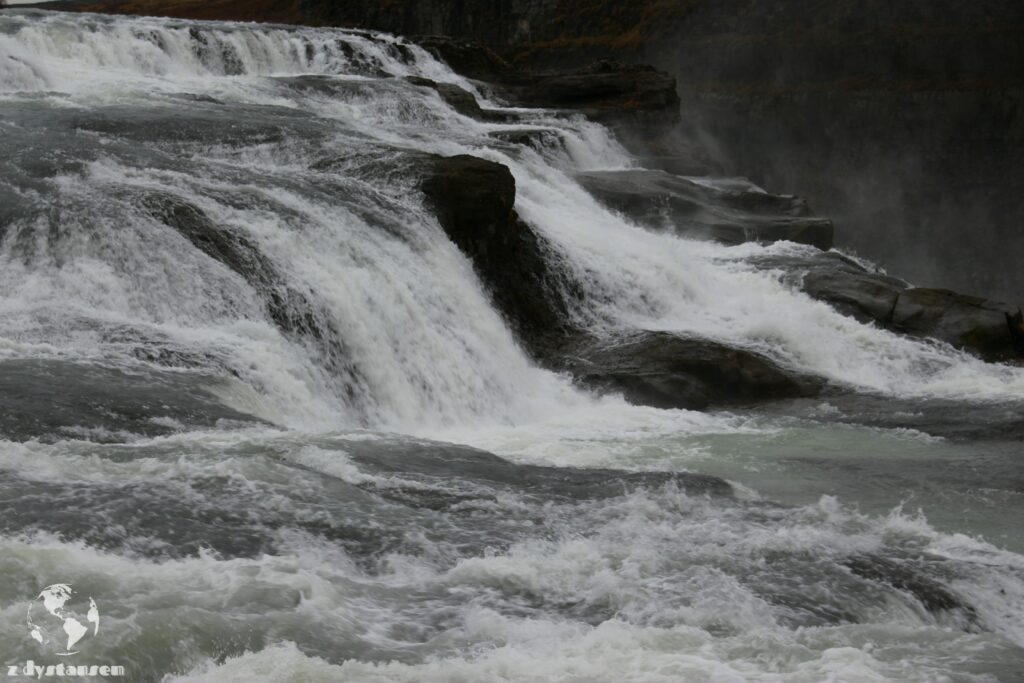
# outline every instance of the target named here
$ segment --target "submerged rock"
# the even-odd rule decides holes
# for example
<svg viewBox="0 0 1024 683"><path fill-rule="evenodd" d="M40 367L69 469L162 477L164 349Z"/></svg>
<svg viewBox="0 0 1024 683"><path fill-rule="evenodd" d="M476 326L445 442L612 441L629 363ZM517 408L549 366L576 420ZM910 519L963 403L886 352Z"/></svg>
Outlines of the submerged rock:
<svg viewBox="0 0 1024 683"><path fill-rule="evenodd" d="M861 555L848 558L845 563L852 573L863 578L890 586L914 596L928 612L959 612L970 625L976 624L977 614L973 607L967 604L938 580L928 576L920 561L901 561L876 555Z"/></svg>
<svg viewBox="0 0 1024 683"><path fill-rule="evenodd" d="M486 110L481 108L476 98L472 93L457 85L449 83L440 83L427 78L417 77L407 77L406 81L418 86L430 88L436 91L443 101L459 113L465 116L479 120L500 122L509 120L510 116L498 111Z"/></svg>
<svg viewBox="0 0 1024 683"><path fill-rule="evenodd" d="M216 386L221 380L211 374L167 371L144 366L123 368L50 359L13 359L0 362L0 438L15 441L37 440L47 442L70 438L104 442L122 442L138 436L161 436L192 429L267 424L261 419L228 407L216 395Z"/></svg>
<svg viewBox="0 0 1024 683"><path fill-rule="evenodd" d="M577 174L576 179L603 204L650 228L670 230L686 237L711 239L728 244L737 244L750 241L769 242L784 240L811 245L824 250L831 248L833 241L833 227L830 220L814 216L806 202L796 197L772 195L747 182L722 183L714 185L660 171L644 170L591 171Z"/></svg>
<svg viewBox="0 0 1024 683"><path fill-rule="evenodd" d="M334 376L344 381L350 390L363 384L364 380L330 315L311 295L292 287L256 245L231 227L214 223L203 210L172 194L152 191L142 195L138 202L148 214L179 233L200 251L235 272L261 295L268 316L283 333L303 338L318 349L322 360Z"/></svg>
<svg viewBox="0 0 1024 683"><path fill-rule="evenodd" d="M173 195L160 192L149 192L141 197L140 202L145 211L154 218L177 231L203 253L237 273L264 296L269 315L281 329L321 338L324 334L313 307L304 295L287 286L272 264L255 245L226 226L218 226L199 208Z"/></svg>
<svg viewBox="0 0 1024 683"><path fill-rule="evenodd" d="M690 494L732 495L732 485L719 477L689 472L633 472L609 469L558 467L513 463L498 456L472 447L422 440L376 439L371 441L352 441L345 449L355 463L373 474L387 478L397 475L408 481L464 481L472 483L475 490L481 487L494 490L527 491L532 495L582 500L616 497L633 490L658 488L667 484L676 484Z"/></svg>
<svg viewBox="0 0 1024 683"><path fill-rule="evenodd" d="M766 357L751 351L735 348L707 339L678 336L670 333L645 331L614 339L584 339L567 348L559 365L571 373L581 384L599 390L620 392L632 403L664 408L702 409L711 405L736 404L781 398L816 396L823 386L822 381L783 368Z"/></svg>

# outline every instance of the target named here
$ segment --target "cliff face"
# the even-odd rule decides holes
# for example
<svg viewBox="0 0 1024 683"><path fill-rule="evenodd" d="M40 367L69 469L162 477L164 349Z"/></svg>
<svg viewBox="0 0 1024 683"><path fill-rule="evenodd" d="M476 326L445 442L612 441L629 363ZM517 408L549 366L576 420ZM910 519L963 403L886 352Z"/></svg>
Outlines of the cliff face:
<svg viewBox="0 0 1024 683"><path fill-rule="evenodd" d="M364 26L406 34L439 34L475 40L525 60L563 64L593 58L640 56L645 46L700 4L698 0L638 0L630 3L616 0L357 0L350 2L337 2L333 0L305 0L304 9L308 16L336 25Z"/></svg>

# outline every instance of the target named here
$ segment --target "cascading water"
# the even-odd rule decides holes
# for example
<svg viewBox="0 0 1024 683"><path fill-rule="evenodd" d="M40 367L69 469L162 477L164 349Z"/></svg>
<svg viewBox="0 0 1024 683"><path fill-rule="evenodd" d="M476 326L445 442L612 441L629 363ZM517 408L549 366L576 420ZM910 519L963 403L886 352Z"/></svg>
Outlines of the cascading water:
<svg viewBox="0 0 1024 683"><path fill-rule="evenodd" d="M0 15L0 345L2 503L0 648L12 662L39 657L24 628L23 601L63 580L101 602L105 620L87 655L125 664L133 680L1024 681L1024 548L1013 532L1024 505L1014 468L1019 443L1009 439L948 441L910 430L837 424L828 401L802 403L786 416L767 411L705 413L632 407L616 396L594 397L529 360L466 259L448 239L418 191L417 161L427 154L470 154L505 164L517 179L517 211L545 241L553 263L584 290L570 315L597 335L635 328L693 334L748 348L847 388L903 402L945 401L963 411L1021 405L1024 372L857 323L748 264L753 256L804 249L793 245L723 247L643 230L602 207L571 178L576 171L630 167L634 162L604 128L578 117L516 108L506 123L478 122L454 112L434 91L403 78L417 76L460 85L497 110L499 103L414 45L391 36L341 31L19 11ZM553 142L539 149L505 142L496 132L554 130ZM710 480L691 472L733 481L734 496L722 494Z"/></svg>

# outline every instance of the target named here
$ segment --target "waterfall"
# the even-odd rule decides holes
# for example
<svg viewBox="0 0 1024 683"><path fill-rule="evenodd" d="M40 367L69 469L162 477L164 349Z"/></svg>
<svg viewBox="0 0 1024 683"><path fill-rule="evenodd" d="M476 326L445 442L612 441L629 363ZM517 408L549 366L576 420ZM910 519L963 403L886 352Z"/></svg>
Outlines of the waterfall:
<svg viewBox="0 0 1024 683"><path fill-rule="evenodd" d="M480 272L450 239L420 189L425 159L466 154L503 164L516 179L516 211L542 245L547 264L565 280L568 323L600 340L639 330L668 332L746 350L895 412L946 400L959 420L1024 396L1024 368L986 363L940 342L911 339L846 317L755 262L767 256L811 254L812 248L788 243L725 246L646 229L601 204L575 180L578 172L632 169L638 164L606 128L572 113L515 108L403 38L367 32L17 10L0 13L0 459L0 571L12 579L0 597L1 613L25 615L14 593L65 581L88 587L103 612L104 655L144 673L138 680L615 680L969 680L1020 672L1024 566L1011 530L1018 525L1017 441L949 441L918 431L829 422L843 410L833 395L807 400L785 414L734 406L722 411L657 410L592 392L539 362L502 313ZM483 121L461 115L420 79L458 85L499 116ZM0 646L21 658L26 635L0 623ZM510 142L509 133L530 133L532 144ZM716 179L689 179L714 190Z"/></svg>

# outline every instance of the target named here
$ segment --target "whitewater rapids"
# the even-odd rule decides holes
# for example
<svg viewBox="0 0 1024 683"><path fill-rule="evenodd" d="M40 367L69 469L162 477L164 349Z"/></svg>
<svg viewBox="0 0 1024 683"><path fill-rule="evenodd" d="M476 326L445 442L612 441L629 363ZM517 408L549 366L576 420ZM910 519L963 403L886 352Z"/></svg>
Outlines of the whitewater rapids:
<svg viewBox="0 0 1024 683"><path fill-rule="evenodd" d="M0 648L13 662L35 656L24 628L24 603L49 583L70 582L102 604L105 623L88 656L126 665L138 681L1024 681L1024 541L1020 536L1019 442L1008 439L950 441L917 431L835 423L831 403L800 404L790 413L660 411L588 394L528 359L466 259L446 237L418 191L411 154L470 154L505 164L517 180L517 211L544 239L553 262L585 287L574 320L599 334L638 328L692 334L747 348L856 392L919 407L938 400L976 410L1024 402L1024 369L982 362L942 344L910 340L845 317L748 263L752 256L810 249L793 245L725 247L649 232L602 207L572 179L577 171L631 168L636 163L606 129L578 117L507 107L418 47L394 36L336 30L12 11L0 13L0 384L28 419L1 419ZM153 214L154 204L195 209L261 255L245 274L213 259ZM491 124L463 117L408 75L458 84L513 122ZM732 481L735 496L694 489L672 473L704 473ZM554 130L556 142L539 149L503 142L496 132ZM269 298L281 306L301 328L285 329L268 309Z"/></svg>

